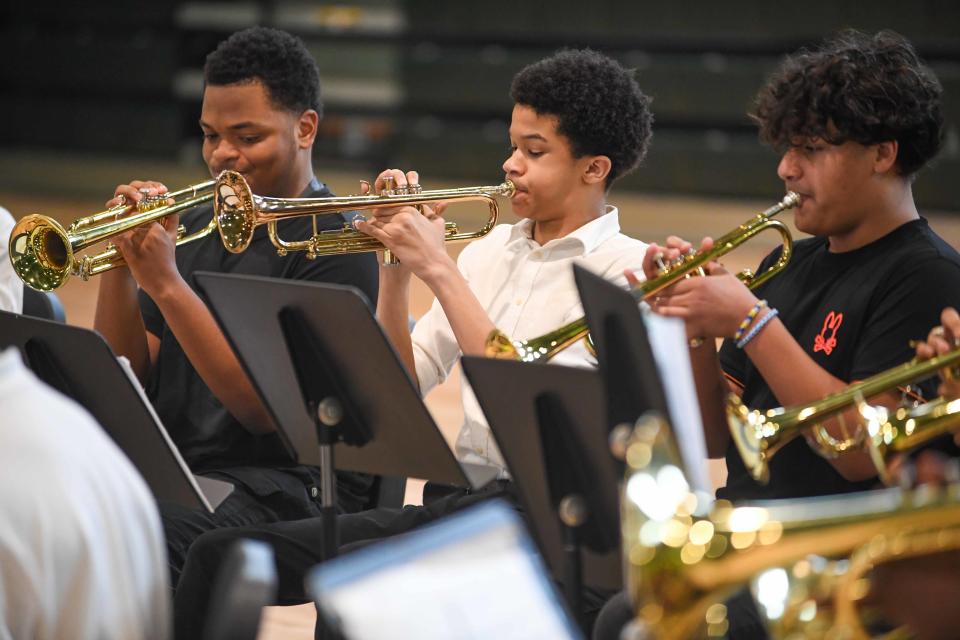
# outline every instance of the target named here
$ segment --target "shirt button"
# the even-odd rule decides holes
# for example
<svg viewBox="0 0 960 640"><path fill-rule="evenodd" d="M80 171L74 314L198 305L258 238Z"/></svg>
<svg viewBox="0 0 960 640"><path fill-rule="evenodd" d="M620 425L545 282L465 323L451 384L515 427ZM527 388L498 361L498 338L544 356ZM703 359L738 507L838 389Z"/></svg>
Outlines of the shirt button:
<svg viewBox="0 0 960 640"><path fill-rule="evenodd" d="M518 306L522 305L523 301L523 299L519 298L515 300L515 304Z"/></svg>

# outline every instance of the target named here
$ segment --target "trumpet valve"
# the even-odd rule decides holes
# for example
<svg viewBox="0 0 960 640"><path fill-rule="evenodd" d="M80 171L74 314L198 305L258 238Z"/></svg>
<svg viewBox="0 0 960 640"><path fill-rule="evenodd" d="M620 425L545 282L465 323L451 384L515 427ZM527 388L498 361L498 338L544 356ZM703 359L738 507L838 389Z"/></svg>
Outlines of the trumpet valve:
<svg viewBox="0 0 960 640"><path fill-rule="evenodd" d="M654 260L656 264L660 275L664 275L669 272L670 268L664 261L664 254L662 253L658 253L654 256Z"/></svg>
<svg viewBox="0 0 960 640"><path fill-rule="evenodd" d="M394 178L389 176L384 178L384 184L383 188L380 193L381 196L386 197L390 197L396 194L396 183Z"/></svg>
<svg viewBox="0 0 960 640"><path fill-rule="evenodd" d="M88 281L92 274L93 261L92 257L88 255L84 255L82 259L77 263L74 269L74 274L80 277L84 281ZM106 248L108 251L114 249L114 245L109 242Z"/></svg>

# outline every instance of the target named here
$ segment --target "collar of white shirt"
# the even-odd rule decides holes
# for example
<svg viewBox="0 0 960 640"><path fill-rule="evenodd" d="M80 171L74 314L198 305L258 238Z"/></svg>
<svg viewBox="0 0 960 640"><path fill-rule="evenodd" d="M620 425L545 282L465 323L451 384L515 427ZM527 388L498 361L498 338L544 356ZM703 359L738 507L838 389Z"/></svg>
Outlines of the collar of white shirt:
<svg viewBox="0 0 960 640"><path fill-rule="evenodd" d="M604 242L617 235L620 231L618 209L611 205L606 205L605 214L583 225L569 234L549 241L542 247L547 248L569 245L580 245L583 255L588 254ZM523 240L532 241L533 230L535 221L527 218L512 226L508 240L506 245Z"/></svg>

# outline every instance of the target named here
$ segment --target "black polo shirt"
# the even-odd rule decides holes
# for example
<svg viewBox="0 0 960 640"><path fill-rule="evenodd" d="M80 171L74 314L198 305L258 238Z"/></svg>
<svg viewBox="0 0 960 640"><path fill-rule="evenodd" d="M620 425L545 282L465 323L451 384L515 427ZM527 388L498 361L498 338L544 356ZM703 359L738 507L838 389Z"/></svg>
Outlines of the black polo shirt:
<svg viewBox="0 0 960 640"><path fill-rule="evenodd" d="M915 354L908 341L925 338L932 327L938 324L942 308L960 305L960 255L930 229L925 219L908 222L869 245L844 253L830 253L827 238L808 238L794 244L794 255L788 266L754 293L779 311L779 318L805 351L820 366L839 379L850 382L863 379L909 360ZM727 486L718 490L718 497L734 500L802 497L862 490L875 482L848 482L824 459L810 449L804 438L797 438L774 455L770 463L770 482L766 487L752 480L732 442L726 454L728 473ZM744 386L743 400L750 409L767 410L781 405L746 354L728 339L719 351L722 370ZM764 259L758 273L774 262L781 252L779 248ZM923 386L924 395L929 398L935 393L936 383L932 379Z"/></svg>
<svg viewBox="0 0 960 640"><path fill-rule="evenodd" d="M159 416L194 473L206 473L228 469L291 465L277 434L255 435L246 430L226 409L205 384L187 357L154 302L141 289L140 304L146 329L160 339L159 354L146 383L147 393ZM278 256L267 235L265 226L259 226L247 251L237 254L226 251L217 232L177 248L176 259L178 270L192 289L209 305L204 295L196 286L193 275L197 270L334 283L356 286L375 306L378 289L378 267L374 253L319 257L313 260L306 259L305 252L292 252L284 257ZM303 240L312 234L312 218L302 217L277 223L281 237L290 240ZM212 218L212 203L189 210L181 216L180 222L190 234L206 226ZM319 229L341 228L350 215L324 215L317 218ZM302 195L306 197L332 196L327 186L314 179ZM257 473L231 473L232 479L255 484L264 483ZM266 493L276 482L266 482L256 493ZM353 486L358 492L363 486Z"/></svg>

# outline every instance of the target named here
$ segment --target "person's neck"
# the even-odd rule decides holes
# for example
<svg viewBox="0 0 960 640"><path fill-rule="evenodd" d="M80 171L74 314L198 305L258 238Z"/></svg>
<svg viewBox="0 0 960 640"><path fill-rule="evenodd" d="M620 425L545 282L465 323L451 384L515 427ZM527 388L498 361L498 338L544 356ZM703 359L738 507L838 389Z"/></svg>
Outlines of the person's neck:
<svg viewBox="0 0 960 640"><path fill-rule="evenodd" d="M536 220L533 226L532 237L535 242L542 246L554 239L565 237L585 225L597 219L606 213L606 197L600 197L589 202L585 202L578 206L569 207L562 215L544 220Z"/></svg>
<svg viewBox="0 0 960 640"><path fill-rule="evenodd" d="M844 253L858 249L874 242L887 235L904 224L920 218L913 198L911 182L905 180L903 186L891 189L883 194L873 203L868 204L864 222L847 233L829 237L829 250L833 253Z"/></svg>
<svg viewBox="0 0 960 640"><path fill-rule="evenodd" d="M300 163L290 177L284 189L284 194L278 197L287 198L295 198L301 196L310 184L315 178L313 171L311 162Z"/></svg>

